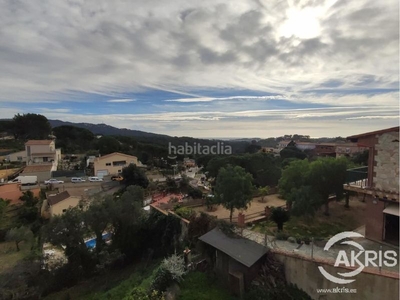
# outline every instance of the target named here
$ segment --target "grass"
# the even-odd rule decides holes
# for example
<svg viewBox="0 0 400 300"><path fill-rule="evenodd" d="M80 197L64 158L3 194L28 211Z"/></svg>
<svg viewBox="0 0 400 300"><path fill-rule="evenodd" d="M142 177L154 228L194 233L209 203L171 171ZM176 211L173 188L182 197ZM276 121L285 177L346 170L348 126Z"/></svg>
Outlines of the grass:
<svg viewBox="0 0 400 300"><path fill-rule="evenodd" d="M292 237L327 238L344 231L353 230L365 223L362 216L364 214L364 210L363 204L355 203L358 206L345 210L342 203L331 203L331 215L328 217L323 215L322 212L318 212L314 217L291 217L289 221L285 223L283 232ZM261 222L252 229L258 232L274 235L277 229L275 223L271 221Z"/></svg>
<svg viewBox="0 0 400 300"><path fill-rule="evenodd" d="M181 285L181 293L178 300L207 300L211 299L226 300L232 300L237 299L230 295L228 291L220 287L212 279L208 278L206 274L199 272L194 272L187 275Z"/></svg>
<svg viewBox="0 0 400 300"><path fill-rule="evenodd" d="M29 255L31 247L30 243L23 242L19 243L20 251L16 251L16 247L14 242L3 242L1 243L0 244L0 274L8 271L12 269L17 263L25 258Z"/></svg>

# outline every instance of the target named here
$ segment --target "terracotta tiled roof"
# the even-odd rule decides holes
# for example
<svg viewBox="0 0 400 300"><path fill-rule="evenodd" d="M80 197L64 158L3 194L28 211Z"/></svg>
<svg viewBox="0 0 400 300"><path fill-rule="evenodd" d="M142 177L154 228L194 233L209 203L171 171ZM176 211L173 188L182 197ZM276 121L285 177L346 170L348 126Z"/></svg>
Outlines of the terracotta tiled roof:
<svg viewBox="0 0 400 300"><path fill-rule="evenodd" d="M54 141L52 140L30 140L26 142L25 145L48 145L52 142Z"/></svg>
<svg viewBox="0 0 400 300"><path fill-rule="evenodd" d="M32 165L26 166L22 173L27 173L44 172L49 171L50 173L52 166L51 162L50 164L40 165Z"/></svg>
<svg viewBox="0 0 400 300"><path fill-rule="evenodd" d="M390 132L399 132L399 126L395 127L394 127L381 130L370 132L365 133L351 136L347 137L347 139L354 139L358 138L363 137L374 135L378 135Z"/></svg>
<svg viewBox="0 0 400 300"><path fill-rule="evenodd" d="M52 196L48 196L48 202L50 206L52 206L58 203L71 197L67 190L56 195Z"/></svg>

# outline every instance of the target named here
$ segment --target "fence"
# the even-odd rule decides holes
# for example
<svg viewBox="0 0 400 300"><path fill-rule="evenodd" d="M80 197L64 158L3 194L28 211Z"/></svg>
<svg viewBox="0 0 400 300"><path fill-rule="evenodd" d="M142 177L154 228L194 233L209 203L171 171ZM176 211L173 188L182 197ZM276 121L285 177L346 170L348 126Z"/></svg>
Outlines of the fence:
<svg viewBox="0 0 400 300"><path fill-rule="evenodd" d="M346 177L346 183L349 184L356 184L356 185L360 184L360 185L364 184L366 185L367 184L368 172L368 167L358 167L360 168L356 168L347 170Z"/></svg>

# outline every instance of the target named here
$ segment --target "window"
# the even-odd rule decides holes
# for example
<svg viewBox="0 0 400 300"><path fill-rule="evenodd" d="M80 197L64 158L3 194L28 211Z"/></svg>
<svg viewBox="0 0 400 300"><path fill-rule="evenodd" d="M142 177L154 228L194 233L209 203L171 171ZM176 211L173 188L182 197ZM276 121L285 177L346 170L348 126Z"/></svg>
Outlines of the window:
<svg viewBox="0 0 400 300"><path fill-rule="evenodd" d="M66 209L63 209L62 212L65 213L66 211Z"/></svg>
<svg viewBox="0 0 400 300"><path fill-rule="evenodd" d="M126 165L126 161L114 161L113 164L113 166L122 166Z"/></svg>
<svg viewBox="0 0 400 300"><path fill-rule="evenodd" d="M48 162L48 157L43 157L43 162Z"/></svg>
<svg viewBox="0 0 400 300"><path fill-rule="evenodd" d="M106 166L111 166L111 163L106 163Z"/></svg>
<svg viewBox="0 0 400 300"><path fill-rule="evenodd" d="M118 173L122 173L122 170L118 170Z"/></svg>
<svg viewBox="0 0 400 300"><path fill-rule="evenodd" d="M18 161L22 161L22 157L20 156L18 156L17 159Z"/></svg>

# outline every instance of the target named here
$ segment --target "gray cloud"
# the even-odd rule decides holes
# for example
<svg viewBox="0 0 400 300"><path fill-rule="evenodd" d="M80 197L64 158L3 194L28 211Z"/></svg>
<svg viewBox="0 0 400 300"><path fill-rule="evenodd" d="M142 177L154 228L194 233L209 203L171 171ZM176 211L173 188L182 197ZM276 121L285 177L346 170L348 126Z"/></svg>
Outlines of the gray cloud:
<svg viewBox="0 0 400 300"><path fill-rule="evenodd" d="M250 0L241 2L207 1L196 3L185 1L164 2L160 1L78 1L44 0L40 1L3 1L0 17L0 101L32 101L57 99L71 91L90 93L134 92L146 86L163 86L171 89L206 88L210 89L224 87L261 90L269 92L284 93L289 90L298 93L323 86L330 82L344 82L341 86L369 88L372 81L374 89L395 85L398 80L398 18L397 1L391 0L383 2L362 0L345 2L339 1L329 7L330 1L302 1L299 5L278 1L263 2ZM292 35L285 37L280 33L281 28L290 20L289 13L295 11L301 12L307 9L315 14L315 21L319 28L308 28L301 23L292 25ZM316 31L316 36L309 38L298 37L302 30L305 35L308 30Z"/></svg>

